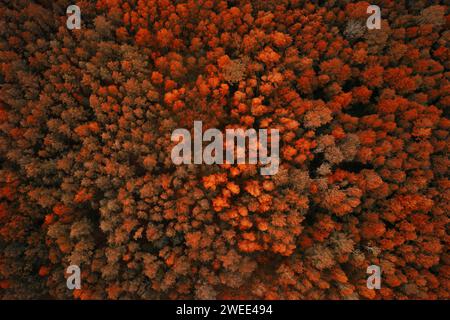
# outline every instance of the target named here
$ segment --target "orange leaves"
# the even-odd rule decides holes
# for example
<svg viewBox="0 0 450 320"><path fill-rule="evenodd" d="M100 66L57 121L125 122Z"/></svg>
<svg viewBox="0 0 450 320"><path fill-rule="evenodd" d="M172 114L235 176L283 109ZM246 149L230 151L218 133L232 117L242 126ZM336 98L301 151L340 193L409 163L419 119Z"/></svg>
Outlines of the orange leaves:
<svg viewBox="0 0 450 320"><path fill-rule="evenodd" d="M333 59L327 61L321 62L320 67L323 73L328 75L333 79L334 79L339 83L341 83L345 81L349 78L351 74L351 70L349 66L345 64L341 60L337 58L333 58Z"/></svg>
<svg viewBox="0 0 450 320"><path fill-rule="evenodd" d="M0 221L5 218L6 218L9 212L9 208L7 204L5 203L0 203Z"/></svg>
<svg viewBox="0 0 450 320"><path fill-rule="evenodd" d="M144 158L143 163L146 168L150 170L153 168L155 168L157 163L157 159L156 159L155 155L149 155Z"/></svg>
<svg viewBox="0 0 450 320"><path fill-rule="evenodd" d="M92 133L96 133L100 132L100 128L98 123L96 122L89 122L91 123L84 124L79 126L74 129L75 133L81 137L86 137Z"/></svg>
<svg viewBox="0 0 450 320"><path fill-rule="evenodd" d="M253 241L252 242L256 240L256 237L254 233L250 232L246 232L242 233L243 240L244 239L249 241Z"/></svg>
<svg viewBox="0 0 450 320"><path fill-rule="evenodd" d="M41 266L38 272L39 276L43 277L47 276L50 272L50 267L46 266Z"/></svg>
<svg viewBox="0 0 450 320"><path fill-rule="evenodd" d="M169 92L167 92L164 96L164 102L168 105L173 105L174 111L176 111L181 108L180 107L184 106L184 104L182 101L178 101L184 96L185 90L183 89L179 89L181 90L173 90ZM178 103L178 105L175 105L175 103Z"/></svg>
<svg viewBox="0 0 450 320"><path fill-rule="evenodd" d="M320 219L315 225L314 231L312 235L313 239L318 241L322 241L328 237L332 231L336 228L336 224L329 216L325 216ZM308 238L304 239L305 243L305 245L309 246L310 242Z"/></svg>
<svg viewBox="0 0 450 320"><path fill-rule="evenodd" d="M131 233L132 230L138 225L139 225L138 221L133 219L125 219L125 221L123 223L123 227L126 231L127 233Z"/></svg>
<svg viewBox="0 0 450 320"><path fill-rule="evenodd" d="M164 174L163 173L160 177L160 182L161 186L164 190L168 190L171 183L171 181L172 177L168 175Z"/></svg>
<svg viewBox="0 0 450 320"><path fill-rule="evenodd" d="M124 41L128 39L129 37L129 35L126 29L127 28L121 27L117 29L116 30L116 36L120 41Z"/></svg>
<svg viewBox="0 0 450 320"><path fill-rule="evenodd" d="M152 36L149 30L148 29L140 28L136 34L135 37L136 44L140 46L145 46L150 44L152 37Z"/></svg>
<svg viewBox="0 0 450 320"><path fill-rule="evenodd" d="M146 237L148 241L154 241L160 238L161 237L161 233L158 229L158 228L152 225L149 225L147 228L146 233Z"/></svg>
<svg viewBox="0 0 450 320"><path fill-rule="evenodd" d="M161 28L156 34L156 40L159 46L163 48L165 47L169 47L174 38L172 33L171 31L164 28Z"/></svg>
<svg viewBox="0 0 450 320"><path fill-rule="evenodd" d="M0 283L0 288L3 289L7 289L11 286L11 282L7 280L1 280Z"/></svg>
<svg viewBox="0 0 450 320"><path fill-rule="evenodd" d="M236 210L230 209L232 210L227 210L227 211L220 215L220 218L225 221L234 220L237 218L238 218L238 212Z"/></svg>
<svg viewBox="0 0 450 320"><path fill-rule="evenodd" d="M358 133L359 140L361 144L366 145L372 145L375 143L376 139L376 135L375 131L371 130L366 130Z"/></svg>
<svg viewBox="0 0 450 320"><path fill-rule="evenodd" d="M248 211L246 207L239 207L238 210L239 215L243 217L249 216L248 215Z"/></svg>
<svg viewBox="0 0 450 320"><path fill-rule="evenodd" d="M407 108L408 104L408 100L401 97L398 97L394 99L384 99L379 102L377 107L379 111L383 113L390 114L394 113L398 110L404 110Z"/></svg>
<svg viewBox="0 0 450 320"><path fill-rule="evenodd" d="M366 284L364 283L363 285L359 286L358 291L359 294L363 297L367 299L374 299L376 296L376 291L372 289L368 289Z"/></svg>
<svg viewBox="0 0 450 320"><path fill-rule="evenodd" d="M2 188L0 188L0 198L5 198L11 201L14 199L14 193L15 193L14 189L9 186L5 186Z"/></svg>
<svg viewBox="0 0 450 320"><path fill-rule="evenodd" d="M75 196L74 199L75 202L78 203L86 202L92 199L93 195L93 194L86 189L82 188L84 189L79 190Z"/></svg>
<svg viewBox="0 0 450 320"><path fill-rule="evenodd" d="M362 173L363 177L363 181L359 184L360 186L369 190L371 190L375 189L379 187L383 184L383 181L381 177L375 172L371 170L364 170Z"/></svg>
<svg viewBox="0 0 450 320"><path fill-rule="evenodd" d="M218 185L223 184L227 181L227 177L226 173L222 173L224 174L215 174L208 176L202 178L203 184L206 189L216 190L217 186Z"/></svg>
<svg viewBox="0 0 450 320"><path fill-rule="evenodd" d="M268 180L264 180L266 181L263 181L262 186L264 190L269 192L274 190L275 189L275 185L272 181Z"/></svg>
<svg viewBox="0 0 450 320"><path fill-rule="evenodd" d="M366 70L362 72L362 78L364 82L369 88L380 87L383 83L383 74L384 70L382 66L377 65L376 65L366 68Z"/></svg>
<svg viewBox="0 0 450 320"><path fill-rule="evenodd" d="M368 239L380 238L384 233L386 229L384 224L381 222L366 222L361 225L361 234L363 238Z"/></svg>
<svg viewBox="0 0 450 320"><path fill-rule="evenodd" d="M310 150L315 147L316 147L317 143L316 141L312 141L308 139L303 138L299 138L295 143L295 149L299 151L298 152L303 154L306 155L311 155L311 151Z"/></svg>
<svg viewBox="0 0 450 320"><path fill-rule="evenodd" d="M5 250L0 250L0 297L41 296L67 300L67 292L54 286L61 264L81 261L83 290L73 291L74 298L195 299L229 297L256 299L435 299L448 297L446 240L448 228L448 133L450 126L446 109L450 104L446 40L447 6L429 6L420 0L412 9L400 1L390 1L379 31L366 31L368 1L357 1L343 6L319 5L311 1L268 1L200 2L99 0L96 6L88 6L88 16L102 16L69 37L66 28L56 28L50 40L33 24L47 25L55 14L51 8L0 6L0 11L9 17L4 46L0 46L0 78L5 80L0 103L0 150L3 166L0 172L0 237ZM260 164L174 166L168 152L170 132L200 119L209 128L279 129L281 161L277 175L260 176ZM383 274L382 290L367 290L365 268L371 264L380 264Z"/></svg>
<svg viewBox="0 0 450 320"><path fill-rule="evenodd" d="M362 18L367 18L367 9L370 5L371 4L365 1L357 1L359 2L352 3L348 3L345 8L345 13L350 16L350 17L355 19Z"/></svg>
<svg viewBox="0 0 450 320"><path fill-rule="evenodd" d="M71 212L71 209L68 207L62 204L58 204L53 208L53 212L57 215L60 216L68 214Z"/></svg>
<svg viewBox="0 0 450 320"><path fill-rule="evenodd" d="M3 123L7 121L8 119L8 113L4 108L0 107L0 123Z"/></svg>
<svg viewBox="0 0 450 320"><path fill-rule="evenodd" d="M360 103L367 104L373 92L373 91L369 89L365 86L361 86L359 87L355 87L352 91L353 102Z"/></svg>
<svg viewBox="0 0 450 320"><path fill-rule="evenodd" d="M227 185L227 189L231 191L234 194L239 194L240 190L239 186L233 182L228 182Z"/></svg>
<svg viewBox="0 0 450 320"><path fill-rule="evenodd" d="M263 51L259 53L258 58L267 65L272 65L280 60L280 55L273 50L273 49L269 47L265 47Z"/></svg>
<svg viewBox="0 0 450 320"><path fill-rule="evenodd" d="M201 234L202 233L198 231L196 232L188 233L185 235L186 243L189 246L195 249L199 248L200 244L200 240L202 236Z"/></svg>
<svg viewBox="0 0 450 320"><path fill-rule="evenodd" d="M272 206L272 196L268 194L262 194L258 199L258 200L260 204L258 211L261 212L266 212L270 210Z"/></svg>
<svg viewBox="0 0 450 320"><path fill-rule="evenodd" d="M385 81L392 87L396 89L399 93L403 94L411 92L416 89L416 79L408 76L412 73L412 69L405 67L401 67L397 68L391 68L385 71L384 76Z"/></svg>
<svg viewBox="0 0 450 320"><path fill-rule="evenodd" d="M212 202L214 210L218 212L222 211L225 208L229 208L230 206L229 198L223 196L219 196L215 198L214 198Z"/></svg>
<svg viewBox="0 0 450 320"><path fill-rule="evenodd" d="M348 278L342 269L337 268L333 268L332 273L332 279L333 279L341 283L346 283L348 282Z"/></svg>
<svg viewBox="0 0 450 320"><path fill-rule="evenodd" d="M159 85L163 83L163 75L160 73L156 71L153 71L151 77L152 83L156 85Z"/></svg>
<svg viewBox="0 0 450 320"><path fill-rule="evenodd" d="M290 45L292 41L292 37L287 34L279 32L274 32L271 36L273 42L275 46L282 48L286 47Z"/></svg>
<svg viewBox="0 0 450 320"><path fill-rule="evenodd" d="M258 244L254 242L247 240L242 240L238 242L238 248L243 252L249 253L261 250L261 246Z"/></svg>
<svg viewBox="0 0 450 320"><path fill-rule="evenodd" d="M295 248L295 245L287 245L283 243L274 243L272 247L272 251L275 253L282 254L280 255L286 256L290 256L293 252Z"/></svg>
<svg viewBox="0 0 450 320"><path fill-rule="evenodd" d="M257 226L258 230L263 231L267 231L269 228L269 224L265 221L261 221L259 222L258 222Z"/></svg>
<svg viewBox="0 0 450 320"><path fill-rule="evenodd" d="M282 151L283 158L285 158L287 160L292 160L295 155L297 154L297 150L294 148L290 146L287 146L283 148Z"/></svg>
<svg viewBox="0 0 450 320"><path fill-rule="evenodd" d="M245 190L253 196L256 197L260 196L261 192L261 189L258 182L254 180L252 181L247 182L244 188Z"/></svg>
<svg viewBox="0 0 450 320"><path fill-rule="evenodd" d="M116 284L112 284L107 288L108 298L110 299L114 299L114 300L119 298L120 293L123 291L121 287L120 286Z"/></svg>
<svg viewBox="0 0 450 320"><path fill-rule="evenodd" d="M250 229L253 225L253 224L249 218L245 217L240 220L240 228L241 230L245 230Z"/></svg>
<svg viewBox="0 0 450 320"><path fill-rule="evenodd" d="M258 98L253 98L255 99L252 99L251 111L252 115L257 116L261 116L269 112L270 109L266 106L262 104L262 99Z"/></svg>

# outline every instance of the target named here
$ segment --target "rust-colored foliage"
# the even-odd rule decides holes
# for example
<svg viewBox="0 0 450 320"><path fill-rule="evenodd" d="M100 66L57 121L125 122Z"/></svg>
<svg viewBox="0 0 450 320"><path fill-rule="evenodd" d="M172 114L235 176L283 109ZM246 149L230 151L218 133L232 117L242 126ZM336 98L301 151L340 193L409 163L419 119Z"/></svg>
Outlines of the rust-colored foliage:
<svg viewBox="0 0 450 320"><path fill-rule="evenodd" d="M450 299L450 265L448 228L450 207L449 152L450 65L448 8L435 1L379 1L383 18L381 30L366 30L367 2L332 1L280 0L266 1L152 0L78 1L82 14L82 29L72 31L65 28L67 0L17 1L1 2L0 16L0 298L149 299L226 298L299 299ZM170 158L172 130L193 127L193 120L202 121L204 128L277 128L280 132L280 169L275 176L260 176L257 165L174 165ZM67 290L65 270L71 263L81 266L82 290ZM373 264L382 268L382 290L371 290L366 287L366 267Z"/></svg>

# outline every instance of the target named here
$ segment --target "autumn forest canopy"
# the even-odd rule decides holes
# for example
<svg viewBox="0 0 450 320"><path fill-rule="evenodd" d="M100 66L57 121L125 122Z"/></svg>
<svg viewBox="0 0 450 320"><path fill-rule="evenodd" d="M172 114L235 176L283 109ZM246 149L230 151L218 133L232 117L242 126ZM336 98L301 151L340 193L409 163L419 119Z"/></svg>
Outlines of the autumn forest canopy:
<svg viewBox="0 0 450 320"><path fill-rule="evenodd" d="M0 2L0 299L450 299L449 215L450 209L449 151L450 105L450 9L442 0L393 1L220 0L15 0ZM279 166L275 175L260 175L261 164L173 164L171 132L179 128L193 129L194 121L202 121L203 128L279 130ZM81 289L68 290L66 269L73 264L81 269ZM81 29L68 29L66 8L75 4L81 9ZM382 288L372 289L367 286L367 266L380 266ZM366 24L370 4L381 8L381 28L369 29Z"/></svg>

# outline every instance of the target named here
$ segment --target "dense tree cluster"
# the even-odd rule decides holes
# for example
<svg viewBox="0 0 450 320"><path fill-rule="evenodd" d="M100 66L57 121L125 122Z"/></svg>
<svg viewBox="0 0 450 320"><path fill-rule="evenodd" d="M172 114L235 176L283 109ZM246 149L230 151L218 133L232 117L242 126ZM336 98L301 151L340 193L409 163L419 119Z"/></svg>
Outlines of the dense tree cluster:
<svg viewBox="0 0 450 320"><path fill-rule="evenodd" d="M450 204L449 158L450 56L450 8L436 1L337 1L275 0L271 1L161 0L119 0L77 1L82 13L81 30L69 30L66 26L68 0L15 0L0 4L0 298L115 299L245 298L275 299L448 299L450 290L449 220ZM275 176L260 176L257 165L174 165L171 160L171 132L177 128L192 128L194 120L203 121L204 128L274 128L280 131L280 170ZM81 267L82 290L67 290L65 269L73 263ZM382 10L382 28L369 31L365 26L369 4L378 4ZM382 268L382 289L368 290L366 267L375 264Z"/></svg>

